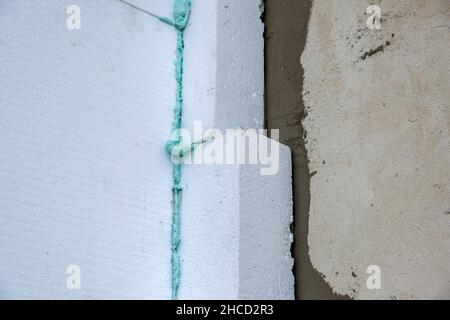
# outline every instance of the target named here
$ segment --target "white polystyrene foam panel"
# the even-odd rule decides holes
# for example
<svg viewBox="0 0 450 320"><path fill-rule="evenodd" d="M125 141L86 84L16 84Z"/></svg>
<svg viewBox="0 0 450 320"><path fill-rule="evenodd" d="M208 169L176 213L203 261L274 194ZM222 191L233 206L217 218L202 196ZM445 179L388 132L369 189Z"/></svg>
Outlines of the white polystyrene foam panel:
<svg viewBox="0 0 450 320"><path fill-rule="evenodd" d="M170 134L175 96L174 63L176 35L173 29L145 13L117 0L37 1L18 0L1 2L0 37L0 165L0 298L118 298L169 299L170 295L171 164L163 148ZM279 175L266 179L260 178L257 170L234 165L186 166L183 170L182 235L182 279L179 298L292 298L293 286L290 270L292 261L284 256L290 245L286 240L290 233L284 229L291 219L290 195L290 164L283 160ZM221 125L234 128L235 122L217 122L217 95L233 94L231 84L217 88L218 60L225 52L218 53L217 34L224 28L236 28L236 20L230 26L218 25L218 2L201 0L193 2L193 13L186 34L185 67L185 102L184 125L191 130L194 121L201 120L206 128ZM259 272L250 274L245 257L255 242L242 246L243 231L256 235L254 240L274 255L270 260L254 252L251 264ZM137 1L133 4L159 15L168 16L173 6L165 1ZM74 4L81 6L81 30L66 29L66 7ZM68 290L66 269L69 265L78 265L81 270L81 290ZM259 194L260 183L274 184L274 198L281 204L265 205L266 196ZM267 217L262 226L243 226L252 216L252 207L256 200L255 213ZM262 97L262 64L251 64L255 82ZM250 44L238 51L248 51L245 57L262 56L261 47ZM262 102L252 106L260 119L263 108ZM242 120L249 124L253 112L242 112ZM263 237L271 223L275 228L271 237ZM220 83L242 80L227 76ZM226 54L233 54L235 43L231 42ZM250 188L255 191L254 197L244 197ZM230 106L237 115L241 106ZM249 285L241 277L246 274L251 281ZM245 181L252 176L256 179L250 184ZM252 0L255 12L259 4Z"/></svg>

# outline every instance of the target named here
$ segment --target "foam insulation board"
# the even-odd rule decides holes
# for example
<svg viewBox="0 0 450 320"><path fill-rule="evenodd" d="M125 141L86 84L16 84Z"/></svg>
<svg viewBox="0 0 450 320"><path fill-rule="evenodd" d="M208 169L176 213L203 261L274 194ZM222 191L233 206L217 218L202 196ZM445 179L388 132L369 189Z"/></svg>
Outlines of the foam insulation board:
<svg viewBox="0 0 450 320"><path fill-rule="evenodd" d="M163 148L170 135L175 88L173 65L176 35L173 29L143 12L118 0L38 1L19 0L0 2L0 82L0 298L100 299L105 298L141 299L171 299L170 235L171 211L171 163ZM289 149L280 146L280 172L273 176L261 177L257 166L219 165L185 165L183 175L184 186L182 210L182 278L179 298L184 299L293 298L292 259L290 255L290 225L292 214ZM263 120L263 50L262 25L259 19L259 1L227 1L226 8L221 1L195 0L190 23L186 33L185 66L185 128L192 129L195 121L202 121L205 127L259 127ZM131 1L137 6L159 15L171 16L171 1ZM81 7L81 30L66 29L66 7L75 4ZM78 266L81 272L80 289L67 289L68 266ZM224 62L233 60L245 69L238 77ZM237 33L234 43L222 35L230 35L244 24L251 34ZM219 97L232 97L233 104L219 105ZM228 15L229 23L219 23L230 8L236 15ZM247 43L246 37L258 39Z"/></svg>

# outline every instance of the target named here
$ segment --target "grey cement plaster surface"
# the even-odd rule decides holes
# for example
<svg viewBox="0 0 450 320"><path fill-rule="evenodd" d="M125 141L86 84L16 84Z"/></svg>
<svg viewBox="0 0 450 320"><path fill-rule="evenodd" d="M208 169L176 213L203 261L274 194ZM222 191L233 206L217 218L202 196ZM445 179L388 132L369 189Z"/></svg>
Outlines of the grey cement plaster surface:
<svg viewBox="0 0 450 320"><path fill-rule="evenodd" d="M291 148L293 160L293 178L295 221L295 243L292 250L296 260L294 271L296 279L296 291L298 299L341 299L346 297L335 294L319 273L313 267L310 261L307 242L310 196L309 187L310 173L308 167L308 160L303 138L304 132L301 120L305 116L302 96L303 76L303 70L300 59L305 44L309 17L312 2L308 0L289 0L285 1L269 0L265 2L265 12L264 17L266 28L265 36L266 44L266 123L267 129L280 129L280 141Z"/></svg>
<svg viewBox="0 0 450 320"><path fill-rule="evenodd" d="M359 299L450 299L450 151L449 144L450 110L449 71L450 59L450 2L446 0L384 1L341 1L315 0L313 4L305 50L301 59L305 72L303 97L308 114L302 123L307 131L306 145L309 161L311 198L308 240L310 257L314 268L323 274L335 292ZM378 4L381 9L381 30L370 30L366 25L366 9L371 4ZM366 284L368 278L367 269L370 265L377 265L381 272L381 289L370 290Z"/></svg>

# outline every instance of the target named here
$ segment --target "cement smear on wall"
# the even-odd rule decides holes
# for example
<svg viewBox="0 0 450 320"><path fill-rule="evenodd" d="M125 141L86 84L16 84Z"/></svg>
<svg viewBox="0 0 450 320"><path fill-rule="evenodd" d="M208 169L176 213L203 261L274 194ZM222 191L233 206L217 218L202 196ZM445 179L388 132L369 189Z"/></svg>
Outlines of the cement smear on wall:
<svg viewBox="0 0 450 320"><path fill-rule="evenodd" d="M303 137L304 133L301 120L304 115L304 106L302 98L303 74L303 69L300 63L300 57L304 48L307 32L307 27L311 6L311 0L287 0L283 1L269 0L265 2L264 18L266 27L265 37L266 41L266 124L268 129L280 129L280 141L291 148L293 160L294 205L295 209L295 243L293 250L296 261L294 271L296 279L296 288L297 298L304 299L338 299L343 297L332 293L331 289L318 272L313 268L309 258L307 240L310 197L309 186L310 174L308 168L308 162Z"/></svg>
<svg viewBox="0 0 450 320"><path fill-rule="evenodd" d="M306 47L302 59L305 75L303 96L308 114L303 123L307 133L307 147L311 177L311 200L308 241L312 265L324 276L335 292L362 299L373 298L409 299L422 298L450 298L450 214L450 178L449 119L450 39L450 4L449 0L381 1L350 0L346 1L315 0L313 4ZM382 12L382 30L369 30L366 26L366 9L371 4L379 4ZM381 290L369 290L366 285L368 265L378 265L381 270ZM299 113L296 120L300 121L303 114Z"/></svg>

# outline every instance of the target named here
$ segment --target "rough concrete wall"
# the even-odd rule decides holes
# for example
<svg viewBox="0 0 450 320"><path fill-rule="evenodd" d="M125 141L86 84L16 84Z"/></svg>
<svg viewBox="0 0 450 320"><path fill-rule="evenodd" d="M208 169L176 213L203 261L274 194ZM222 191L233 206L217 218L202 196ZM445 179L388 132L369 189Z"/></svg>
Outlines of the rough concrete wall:
<svg viewBox="0 0 450 320"><path fill-rule="evenodd" d="M305 71L304 99L308 114L303 123L307 132L307 148L310 161L311 183L311 201L308 239L312 263L336 292L358 298L450 298L450 179L449 118L450 40L450 4L449 0L375 1L350 0L346 1L315 0L313 4L306 48L301 60ZM378 4L382 11L382 30L369 30L366 26L366 10L369 4ZM366 286L366 267L377 264L381 269L381 290L368 290Z"/></svg>

